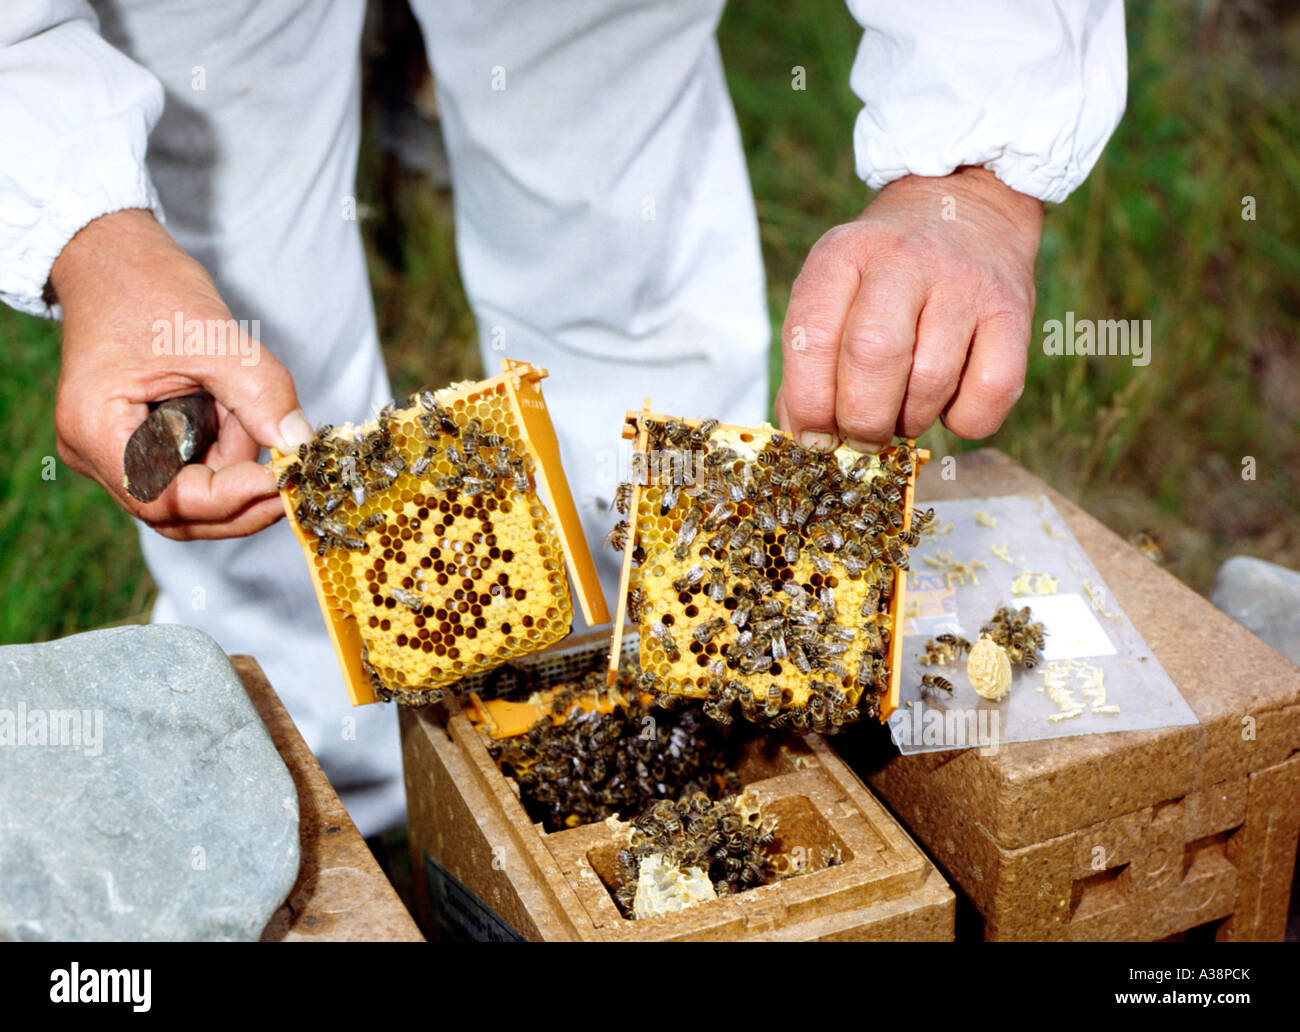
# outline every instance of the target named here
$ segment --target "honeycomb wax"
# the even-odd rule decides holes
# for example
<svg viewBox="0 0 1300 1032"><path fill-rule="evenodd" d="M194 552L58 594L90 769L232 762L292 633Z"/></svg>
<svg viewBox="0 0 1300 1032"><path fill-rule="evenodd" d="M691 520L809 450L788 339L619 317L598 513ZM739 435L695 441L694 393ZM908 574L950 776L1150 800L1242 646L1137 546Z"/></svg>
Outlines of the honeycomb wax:
<svg viewBox="0 0 1300 1032"><path fill-rule="evenodd" d="M418 705L438 700L448 685L559 641L572 627L572 604L562 551L553 520L537 494L532 463L503 386L476 393L460 387L418 395L402 410L385 409L374 422L361 426L323 427L281 477L299 525L318 542L312 558L327 608L354 618L360 631L364 668L378 697Z"/></svg>

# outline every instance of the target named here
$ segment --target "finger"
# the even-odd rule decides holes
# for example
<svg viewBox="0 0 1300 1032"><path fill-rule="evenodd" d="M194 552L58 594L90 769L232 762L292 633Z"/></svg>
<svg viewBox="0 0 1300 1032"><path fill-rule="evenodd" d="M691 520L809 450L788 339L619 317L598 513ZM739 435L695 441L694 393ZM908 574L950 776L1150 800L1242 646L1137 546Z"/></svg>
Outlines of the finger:
<svg viewBox="0 0 1300 1032"><path fill-rule="evenodd" d="M1029 336L1029 313L1009 312L981 320L976 329L969 355L956 396L944 414L943 423L960 437L976 440L995 433L1023 391Z"/></svg>
<svg viewBox="0 0 1300 1032"><path fill-rule="evenodd" d="M838 357L846 318L862 281L856 256L842 240L843 227L824 236L810 253L791 290L791 296L782 330L784 423L795 438L806 447L828 450L836 445L836 380Z"/></svg>
<svg viewBox="0 0 1300 1032"><path fill-rule="evenodd" d="M975 327L975 316L969 304L932 294L921 311L910 372L897 426L898 435L905 437L918 437L936 421L956 393Z"/></svg>
<svg viewBox="0 0 1300 1032"><path fill-rule="evenodd" d="M205 465L191 464L182 468L160 498L139 510L141 518L153 525L182 522L205 523L221 523L233 519L255 502L276 496L276 473L254 462L244 461L215 470Z"/></svg>
<svg viewBox="0 0 1300 1032"><path fill-rule="evenodd" d="M784 398L785 386L783 381L781 388L779 389L774 402L774 411L777 421L778 427L790 433L790 421L787 407Z"/></svg>
<svg viewBox="0 0 1300 1032"><path fill-rule="evenodd" d="M836 421L841 438L856 449L875 451L892 439L908 384L919 317L926 300L927 290L924 279L896 268L869 269L848 316L840 349L836 380Z"/></svg>
<svg viewBox="0 0 1300 1032"><path fill-rule="evenodd" d="M270 351L254 341L241 339L238 354L257 356L246 366L243 361L221 361L208 366L200 376L203 384L220 404L232 413L250 437L261 446L278 449L281 453L291 453L314 436L299 403L292 377L288 371Z"/></svg>
<svg viewBox="0 0 1300 1032"><path fill-rule="evenodd" d="M279 497L259 500L224 521L205 522L179 521L152 524L152 528L161 535L174 540L208 540L247 536L257 532L272 524L285 515L283 504Z"/></svg>
<svg viewBox="0 0 1300 1032"><path fill-rule="evenodd" d="M98 400L89 405L81 404L83 398L96 398L95 391L80 391L73 384L66 389L61 386L55 414L56 428L60 456L69 467L101 484L127 512L139 514L140 504L126 493L124 486L124 451L130 436L149 414L148 406L142 403L133 403L121 397Z"/></svg>
<svg viewBox="0 0 1300 1032"><path fill-rule="evenodd" d="M257 461L261 453L261 447L247 432L237 418L222 407L218 405L220 421L219 430L217 439L201 459L203 464L215 470L233 464L246 461Z"/></svg>

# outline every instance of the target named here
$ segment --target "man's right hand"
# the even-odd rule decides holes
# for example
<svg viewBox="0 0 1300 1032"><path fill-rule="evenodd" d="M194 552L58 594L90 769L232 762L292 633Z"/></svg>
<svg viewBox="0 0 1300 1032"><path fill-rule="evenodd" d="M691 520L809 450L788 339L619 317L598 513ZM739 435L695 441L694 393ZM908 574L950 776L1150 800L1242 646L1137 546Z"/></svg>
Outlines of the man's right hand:
<svg viewBox="0 0 1300 1032"><path fill-rule="evenodd" d="M273 474L256 462L262 445L291 453L311 437L311 428L301 410L290 373L267 349L233 332L227 334L225 355L184 354L183 340L172 340L170 349L154 348L161 324L234 327L231 315L206 271L182 251L148 211L128 210L100 217L85 227L62 249L49 279L63 310L62 362L55 412L59 456L67 465L100 483L123 509L172 539L224 538L252 534L284 515ZM194 393L204 388L216 399L220 426L218 439L198 464L186 465L156 502L141 504L124 491L123 454L129 436L150 412L147 404Z"/></svg>

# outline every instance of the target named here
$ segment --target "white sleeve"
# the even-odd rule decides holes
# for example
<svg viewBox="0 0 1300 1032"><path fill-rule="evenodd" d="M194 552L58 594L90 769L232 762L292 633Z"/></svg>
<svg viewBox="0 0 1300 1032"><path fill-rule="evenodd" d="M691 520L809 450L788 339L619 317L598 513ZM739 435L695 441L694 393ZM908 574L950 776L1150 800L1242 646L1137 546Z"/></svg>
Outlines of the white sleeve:
<svg viewBox="0 0 1300 1032"><path fill-rule="evenodd" d="M1123 113L1127 91L1123 0L847 0L851 12L865 31L851 74L851 88L865 104L856 122L854 138L857 172L873 190L906 175L943 176L963 165L983 165L1014 189L1048 202L1061 202L1085 179Z"/></svg>
<svg viewBox="0 0 1300 1032"><path fill-rule="evenodd" d="M0 16L0 301L33 315L59 316L42 296L56 257L80 228L101 215L130 208L149 208L161 216L161 206L144 165L148 136L163 110L163 88L154 76L105 42L98 34L98 20L85 0L7 0Z"/></svg>

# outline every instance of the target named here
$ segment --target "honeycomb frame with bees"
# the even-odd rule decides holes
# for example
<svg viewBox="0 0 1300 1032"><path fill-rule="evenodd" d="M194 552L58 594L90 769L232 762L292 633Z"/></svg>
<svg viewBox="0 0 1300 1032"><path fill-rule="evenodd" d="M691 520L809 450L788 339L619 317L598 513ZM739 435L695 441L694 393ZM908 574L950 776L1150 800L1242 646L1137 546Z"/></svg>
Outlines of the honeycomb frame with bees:
<svg viewBox="0 0 1300 1032"><path fill-rule="evenodd" d="M302 549L352 705L391 699L410 706L432 703L459 681L556 643L571 632L574 594L588 622L606 622L610 617L560 461L558 445L539 385L547 371L504 358L500 376L415 395L406 409L386 408L375 421L362 427L325 427L295 456L272 455L290 527Z"/></svg>
<svg viewBox="0 0 1300 1032"><path fill-rule="evenodd" d="M829 733L866 716L884 722L898 706L902 635L894 633L904 609L908 547L916 538L912 506L917 474L930 455L909 440L872 456L842 447L829 455L799 449L788 435L769 427L752 428L653 413L648 398L640 412L628 410L622 436L635 441L632 482L619 490L615 504L626 516L611 536L611 545L624 551L613 642L621 642L626 620L642 628L641 661L647 689L708 700L710 716L726 723L736 712L752 722ZM616 676L616 648L611 649L609 677Z"/></svg>

